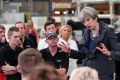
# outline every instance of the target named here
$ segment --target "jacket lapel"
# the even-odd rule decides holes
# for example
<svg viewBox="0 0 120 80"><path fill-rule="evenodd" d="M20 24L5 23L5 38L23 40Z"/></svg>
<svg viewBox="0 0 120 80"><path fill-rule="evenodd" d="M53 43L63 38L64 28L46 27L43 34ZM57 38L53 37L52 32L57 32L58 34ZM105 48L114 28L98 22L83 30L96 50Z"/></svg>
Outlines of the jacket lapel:
<svg viewBox="0 0 120 80"><path fill-rule="evenodd" d="M90 48L90 52L95 53L96 49L96 47L98 47L103 40L104 39L107 28L107 25L105 23L103 26L102 22L100 26L99 24L99 35L95 38L93 42L93 46L91 50Z"/></svg>
<svg viewBox="0 0 120 80"><path fill-rule="evenodd" d="M90 36L89 37L90 30L86 28L83 33L83 36L80 42L80 45L86 45L88 41Z"/></svg>

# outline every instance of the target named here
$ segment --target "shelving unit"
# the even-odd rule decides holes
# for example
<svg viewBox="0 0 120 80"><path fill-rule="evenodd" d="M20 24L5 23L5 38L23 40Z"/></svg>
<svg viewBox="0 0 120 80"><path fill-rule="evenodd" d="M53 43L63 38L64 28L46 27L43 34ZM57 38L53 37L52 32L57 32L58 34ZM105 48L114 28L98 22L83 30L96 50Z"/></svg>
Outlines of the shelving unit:
<svg viewBox="0 0 120 80"><path fill-rule="evenodd" d="M110 19L106 21L110 21L106 23L112 24L112 19L114 18L113 13L113 7L110 5L114 4L112 2L112 0L77 0L76 4L78 4L78 8L81 9L79 10L78 11L78 15L79 13L82 8L88 6L94 7L98 12L98 16L99 18L104 20L108 19Z"/></svg>
<svg viewBox="0 0 120 80"><path fill-rule="evenodd" d="M115 20L115 18L119 18L120 20L120 0L72 0L72 4L71 2L70 5L74 5L73 9L72 7L66 8L62 8L60 7L64 7L62 6L59 7L61 8L57 8L53 10L53 12L57 11L59 13L55 15L55 14L52 16L58 17L62 17L62 20L60 21L65 22L65 20L73 19L71 18L74 17L75 17L75 20L77 20L79 13L82 8L86 6L91 6L95 8L98 12L98 15L99 19L104 21L111 25L113 25L113 24ZM71 12L72 14L72 15L68 13ZM64 18L65 18L67 19L64 20ZM63 4L65 4L64 2ZM72 12L73 10L73 14ZM64 13L66 14L63 14Z"/></svg>
<svg viewBox="0 0 120 80"><path fill-rule="evenodd" d="M95 10L97 10L99 14L98 13L99 18L104 20L109 19L110 22L108 23L112 25L114 22L114 18L120 18L120 0L73 0L73 2L77 4L78 12L77 10L78 15L80 11L83 7L87 6L91 6L95 8L97 9Z"/></svg>

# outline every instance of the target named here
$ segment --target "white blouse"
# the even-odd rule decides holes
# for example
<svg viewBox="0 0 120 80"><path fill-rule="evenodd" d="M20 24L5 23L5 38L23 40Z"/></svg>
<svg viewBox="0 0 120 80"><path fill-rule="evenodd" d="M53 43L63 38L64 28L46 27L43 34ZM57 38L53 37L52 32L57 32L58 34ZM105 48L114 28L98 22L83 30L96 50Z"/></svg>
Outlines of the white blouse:
<svg viewBox="0 0 120 80"><path fill-rule="evenodd" d="M76 42L74 40L70 39L66 42L66 41L61 38L59 38L58 44L61 44L62 41L65 45L69 45L70 49L77 50L78 52L78 47ZM69 58L69 62L68 73L67 73L69 77L71 73L76 67L77 69L77 59L75 59Z"/></svg>

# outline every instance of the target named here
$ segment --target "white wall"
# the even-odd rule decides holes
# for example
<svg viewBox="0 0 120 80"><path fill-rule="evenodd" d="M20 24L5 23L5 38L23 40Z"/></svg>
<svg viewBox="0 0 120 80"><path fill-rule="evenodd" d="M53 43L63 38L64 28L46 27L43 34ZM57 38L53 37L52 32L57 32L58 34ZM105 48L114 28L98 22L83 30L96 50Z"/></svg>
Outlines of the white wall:
<svg viewBox="0 0 120 80"><path fill-rule="evenodd" d="M11 13L7 12L3 14L2 15L4 23L11 24L13 24L19 21L24 22L24 13Z"/></svg>

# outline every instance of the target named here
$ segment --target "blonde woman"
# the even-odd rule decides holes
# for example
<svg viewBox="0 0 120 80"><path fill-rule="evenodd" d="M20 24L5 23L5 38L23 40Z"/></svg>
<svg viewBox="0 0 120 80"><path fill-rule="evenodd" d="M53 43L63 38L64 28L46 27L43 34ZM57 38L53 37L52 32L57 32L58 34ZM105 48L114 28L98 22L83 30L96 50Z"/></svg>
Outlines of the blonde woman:
<svg viewBox="0 0 120 80"><path fill-rule="evenodd" d="M72 32L72 30L71 26L67 25L63 25L60 29L59 34L59 40L58 44L64 43L65 45L69 45L70 49L77 50L78 52L78 47L76 42L73 40L71 38L72 34L71 36ZM69 58L69 62L68 75L69 76L72 70L76 68L77 68L77 62L76 64L77 60L75 59Z"/></svg>
<svg viewBox="0 0 120 80"><path fill-rule="evenodd" d="M74 69L71 74L70 76L70 80L99 80L98 76L98 72L96 70L89 67L79 67L81 68Z"/></svg>

